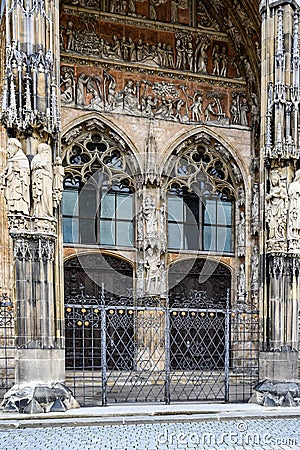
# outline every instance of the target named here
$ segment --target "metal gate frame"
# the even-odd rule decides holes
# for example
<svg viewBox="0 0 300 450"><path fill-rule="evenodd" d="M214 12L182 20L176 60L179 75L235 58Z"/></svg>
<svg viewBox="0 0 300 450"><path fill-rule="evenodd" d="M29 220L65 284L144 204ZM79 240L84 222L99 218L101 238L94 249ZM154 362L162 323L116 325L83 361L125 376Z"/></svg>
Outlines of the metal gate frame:
<svg viewBox="0 0 300 450"><path fill-rule="evenodd" d="M66 347L67 383L81 404L87 406L104 405L117 402L163 402L168 404L172 401L197 401L240 402L248 400L258 379L258 311L247 311L243 308L233 310L229 308L229 289L226 298L226 308L181 308L169 307L167 302L163 305L158 303L158 299L150 298L138 303L131 297L115 299L108 298L103 287L101 299L81 297L81 304L65 304L66 318ZM223 324L221 346L217 342L220 328L215 330L212 340L214 352L207 350L213 364L209 367L204 367L200 353L196 356L190 351L178 349L184 364L191 360L194 365L178 370L172 366L172 317L179 317L180 313L184 320L188 316L200 324L212 320ZM201 338L203 343L208 339L211 329L199 326L190 337L196 345ZM82 348L75 348L82 338ZM71 357L68 346L72 339ZM74 335L70 339L70 329ZM203 329L207 332L203 338Z"/></svg>

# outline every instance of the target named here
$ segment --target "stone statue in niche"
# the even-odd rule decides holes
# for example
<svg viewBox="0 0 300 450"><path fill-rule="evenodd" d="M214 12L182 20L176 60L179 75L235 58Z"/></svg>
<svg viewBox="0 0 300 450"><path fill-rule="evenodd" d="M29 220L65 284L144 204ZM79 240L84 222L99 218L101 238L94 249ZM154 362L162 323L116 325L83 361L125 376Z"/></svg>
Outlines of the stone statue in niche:
<svg viewBox="0 0 300 450"><path fill-rule="evenodd" d="M246 291L246 280L245 269L244 264L240 264L238 278L238 297L240 302L244 302L245 301Z"/></svg>
<svg viewBox="0 0 300 450"><path fill-rule="evenodd" d="M241 185L238 189L238 194L237 203L239 207L243 207L241 206L245 205L245 192L243 187Z"/></svg>
<svg viewBox="0 0 300 450"><path fill-rule="evenodd" d="M257 96L255 93L251 93L250 111L251 121L251 126L255 137L258 137L260 120L260 110Z"/></svg>
<svg viewBox="0 0 300 450"><path fill-rule="evenodd" d="M240 257L245 255L245 213L242 211L241 210L240 217L240 218L238 226L238 256Z"/></svg>
<svg viewBox="0 0 300 450"><path fill-rule="evenodd" d="M221 60L220 55L220 51L219 46L217 43L213 48L212 52L213 64L213 75L219 76L220 74L220 62Z"/></svg>
<svg viewBox="0 0 300 450"><path fill-rule="evenodd" d="M38 217L52 217L53 213L53 193L52 189L53 185L53 176L51 156L51 149L49 145L44 143L38 145L37 149L37 153L32 160L31 164L32 178L33 214Z"/></svg>
<svg viewBox="0 0 300 450"><path fill-rule="evenodd" d="M75 50L75 36L74 25L72 21L68 21L67 26L66 32L65 32L67 39L66 50L73 51Z"/></svg>
<svg viewBox="0 0 300 450"><path fill-rule="evenodd" d="M238 124L240 121L238 108L236 99L232 99L231 106L230 105L231 123L234 124Z"/></svg>
<svg viewBox="0 0 300 450"><path fill-rule="evenodd" d="M267 207L266 212L266 221L268 224L269 229L269 233L268 238L272 240L283 239L285 238L286 231L287 215L287 205L288 199L287 190L281 179L279 172L273 169L270 176L270 192L266 196Z"/></svg>
<svg viewBox="0 0 300 450"><path fill-rule="evenodd" d="M60 157L57 157L54 164L53 173L53 204L56 209L59 205L62 199L63 186L64 176L64 169L62 165L62 161Z"/></svg>
<svg viewBox="0 0 300 450"><path fill-rule="evenodd" d="M241 125L246 126L248 126L248 113L249 109L248 105L247 100L246 98L243 98L241 102L240 109L240 121Z"/></svg>
<svg viewBox="0 0 300 450"><path fill-rule="evenodd" d="M63 77L61 77L61 93L60 97L61 101L65 104L72 104L74 101L74 75L72 71L72 69L68 70L66 70Z"/></svg>
<svg viewBox="0 0 300 450"><path fill-rule="evenodd" d="M194 96L189 98L192 98L193 102L190 108L192 115L192 121L199 122L201 122L201 117L203 113L202 110L202 93L197 91L195 91Z"/></svg>
<svg viewBox="0 0 300 450"><path fill-rule="evenodd" d="M209 46L210 42L210 41L206 36L202 36L198 38L196 45L195 54L194 59L195 57L195 72L206 73L207 73L207 63L208 57L207 52L206 52Z"/></svg>
<svg viewBox="0 0 300 450"><path fill-rule="evenodd" d="M153 248L158 246L158 227L157 212L154 200L149 196L145 198L142 207L142 215L143 215L145 231L144 236L144 241L145 247L149 246Z"/></svg>
<svg viewBox="0 0 300 450"><path fill-rule="evenodd" d="M153 248L149 247L146 252L145 264L146 274L146 290L147 294L159 294L160 292L161 275L160 272L161 263L160 259L160 255L155 252Z"/></svg>
<svg viewBox="0 0 300 450"><path fill-rule="evenodd" d="M77 80L76 89L76 102L77 106L84 107L86 104L86 93L85 89L90 78L89 76L83 73L81 73L78 78Z"/></svg>
<svg viewBox="0 0 300 450"><path fill-rule="evenodd" d="M7 166L3 173L0 176L0 188L4 191L4 195L7 203L8 213L21 213L29 216L30 204L30 169L28 160L22 149L21 142L15 138L10 138L8 141L8 161Z"/></svg>
<svg viewBox="0 0 300 450"><path fill-rule="evenodd" d="M300 240L300 170L298 169L295 174L294 180L290 184L288 191L289 200L288 221L288 239L293 240Z"/></svg>
<svg viewBox="0 0 300 450"><path fill-rule="evenodd" d="M223 46L221 51L220 58L220 76L226 77L227 76L228 60L227 48L224 46Z"/></svg>
<svg viewBox="0 0 300 450"><path fill-rule="evenodd" d="M253 251L251 259L251 271L252 269L251 276L251 290L255 292L257 292L259 287L259 250L257 245L255 245L253 249Z"/></svg>
<svg viewBox="0 0 300 450"><path fill-rule="evenodd" d="M256 183L254 183L253 188L252 194L251 213L251 230L252 234L254 234L258 232L259 222L259 185Z"/></svg>

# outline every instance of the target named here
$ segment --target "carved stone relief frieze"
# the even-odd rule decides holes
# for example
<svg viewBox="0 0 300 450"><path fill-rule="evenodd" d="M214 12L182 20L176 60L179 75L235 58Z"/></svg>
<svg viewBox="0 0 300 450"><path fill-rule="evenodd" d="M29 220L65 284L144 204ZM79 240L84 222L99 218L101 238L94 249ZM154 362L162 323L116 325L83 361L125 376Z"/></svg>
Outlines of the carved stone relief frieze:
<svg viewBox="0 0 300 450"><path fill-rule="evenodd" d="M60 46L62 52L71 53L84 56L90 56L103 59L105 61L118 61L124 63L128 62L141 66L184 71L188 71L197 74L206 74L226 78L240 78L242 70L247 76L251 68L242 60L240 65L240 58L235 55L232 44L225 39L211 34L195 30L170 30L170 32L164 32L141 29L133 32L132 27L127 27L115 25L112 32L104 22L88 18L84 22L66 15L62 21L60 32ZM99 35L98 29L102 30Z"/></svg>
<svg viewBox="0 0 300 450"><path fill-rule="evenodd" d="M204 123L222 125L230 125L227 98L224 91L211 90L208 84L201 89L198 88L196 83L191 82L187 83L161 81L156 77L147 78L134 76L130 79L119 72L98 69L79 72L75 69L68 66L61 66L61 97L62 105L103 112L121 113L150 118L155 118L185 123ZM244 113L248 124L248 107Z"/></svg>
<svg viewBox="0 0 300 450"><path fill-rule="evenodd" d="M166 21L175 24L180 24L178 23L189 25L191 14L190 2L187 0L149 0L149 3L144 0L109 0L106 2L100 2L96 0L67 0L66 3L71 6L80 6L84 8L90 8L99 9L117 15L148 19L158 21ZM218 29L219 27L215 20L207 10L205 6L202 3L197 6L197 10L194 14L194 19L199 27L210 29Z"/></svg>

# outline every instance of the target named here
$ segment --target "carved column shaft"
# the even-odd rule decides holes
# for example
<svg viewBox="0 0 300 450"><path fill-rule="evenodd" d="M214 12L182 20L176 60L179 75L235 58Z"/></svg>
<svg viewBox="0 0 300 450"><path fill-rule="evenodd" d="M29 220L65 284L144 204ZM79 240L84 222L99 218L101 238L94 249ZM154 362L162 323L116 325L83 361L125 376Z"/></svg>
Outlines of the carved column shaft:
<svg viewBox="0 0 300 450"><path fill-rule="evenodd" d="M264 255L265 278L261 292L261 305L264 317L265 331L264 351L260 355L260 379L267 379L272 383L279 381L286 383L298 379L297 363L298 355L298 320L299 288L297 262L300 247L297 218L292 211L296 206L298 199L298 179L293 176L299 163L298 132L299 108L298 96L299 76L298 58L299 52L298 22L299 16L299 6L297 1L283 2L270 0L261 2L262 24L262 96L261 147L263 151L261 158L261 182L263 197L263 212L264 222L261 235L263 246L260 251ZM257 400L264 404L265 396Z"/></svg>

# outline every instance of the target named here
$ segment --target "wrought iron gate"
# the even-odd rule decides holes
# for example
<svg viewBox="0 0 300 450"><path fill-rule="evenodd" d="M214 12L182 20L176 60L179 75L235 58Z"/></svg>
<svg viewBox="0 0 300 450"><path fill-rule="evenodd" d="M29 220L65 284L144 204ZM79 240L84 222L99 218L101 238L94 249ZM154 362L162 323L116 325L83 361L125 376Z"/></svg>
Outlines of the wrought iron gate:
<svg viewBox="0 0 300 450"><path fill-rule="evenodd" d="M101 298L81 295L80 302L76 299L65 306L66 334L66 356L67 384L72 388L77 399L83 405L88 406L119 402L151 402L190 401L247 401L257 380L258 372L258 312L229 309L229 293L221 306L207 306L207 300L203 291L193 291L190 304L178 304L174 302L170 308L166 299L150 298L137 301L130 297L111 297L103 289ZM197 307L192 307L196 300Z"/></svg>

